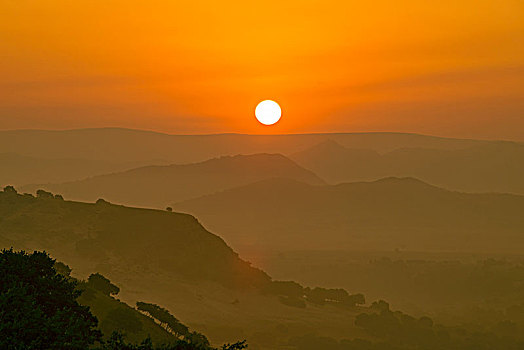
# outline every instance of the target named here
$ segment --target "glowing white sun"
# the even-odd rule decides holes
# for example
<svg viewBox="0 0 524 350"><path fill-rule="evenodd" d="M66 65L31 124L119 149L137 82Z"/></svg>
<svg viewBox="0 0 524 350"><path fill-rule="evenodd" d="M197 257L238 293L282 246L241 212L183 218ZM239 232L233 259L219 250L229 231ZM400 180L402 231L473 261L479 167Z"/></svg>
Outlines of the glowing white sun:
<svg viewBox="0 0 524 350"><path fill-rule="evenodd" d="M258 104L255 110L255 116L259 122L265 125L272 125L279 121L281 117L281 109L279 105L275 102L271 100L264 100Z"/></svg>

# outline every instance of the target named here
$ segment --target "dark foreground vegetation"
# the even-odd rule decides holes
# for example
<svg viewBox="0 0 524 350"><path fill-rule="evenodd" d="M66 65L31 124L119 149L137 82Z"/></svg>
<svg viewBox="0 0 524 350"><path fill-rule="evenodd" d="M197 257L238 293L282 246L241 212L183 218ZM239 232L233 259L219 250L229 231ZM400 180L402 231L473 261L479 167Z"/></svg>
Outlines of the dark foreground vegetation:
<svg viewBox="0 0 524 350"><path fill-rule="evenodd" d="M58 263L43 252L35 252L31 254L4 249L0 254L0 349L58 349L141 350L159 349L166 350L214 350L205 336L196 332L192 332L167 311L154 304L138 303L138 311L113 298L120 290L101 274L92 274L87 281L78 281L69 276L70 268L62 263ZM126 341L126 332L149 334L136 344ZM233 344L224 345L219 349L238 350L248 348L244 341ZM91 303L102 317L101 323L91 311ZM157 339L154 345L151 334ZM106 310L100 310L104 305L108 306Z"/></svg>
<svg viewBox="0 0 524 350"><path fill-rule="evenodd" d="M0 256L0 349L50 349L151 350L155 349L172 350L214 350L203 334L192 331L167 310L155 304L139 301L134 309L114 298L121 290L101 274L93 274L85 281L79 281L69 276L71 270L67 265L55 261L44 252L29 253L3 249ZM362 329L369 335L369 339L346 339L338 340L313 334L292 338L288 344L290 349L306 350L313 349L348 350L408 350L417 349L440 350L515 350L524 349L524 338L517 322L510 320L499 322L497 326L481 330L465 327L450 327L437 324L429 317L416 318L399 311L392 311L385 300L373 303L355 318L355 326ZM308 294L306 300L319 297L322 303L351 299L350 304L363 302L359 296L348 296L344 290L305 289ZM293 292L299 293L301 287L290 282L274 283L272 287L280 290L275 293L291 296ZM224 350L239 350L247 348L247 344L243 341L219 347ZM139 335L142 339L134 342L127 339L127 334ZM524 321L524 308L520 308L520 318ZM513 314L518 313L514 307Z"/></svg>
<svg viewBox="0 0 524 350"><path fill-rule="evenodd" d="M474 320L456 322L393 311L385 300L365 305L364 294L351 294L346 290L338 288L305 287L293 281L275 281L268 275L244 262L219 238L206 231L191 216L168 212L121 207L101 200L94 204L64 201L60 196L40 190L36 196L19 194L10 186L0 193L0 245L5 246L38 246L33 249L54 249L53 253L70 251L74 267L84 264L84 276L99 270L84 281L74 279L68 266L52 259L44 252L28 253L5 249L0 255L0 349L214 349L206 336L191 329L163 307L150 302L139 301L134 308L117 299L121 289L103 275L110 276L106 272L89 266L101 266L107 257L119 256L119 260L110 261L122 269L126 266L148 266L165 268L166 276L179 276L209 283L213 291L225 287L240 290L245 294L235 294L224 310L245 306L249 297L258 302L263 301L280 312L279 318L267 318L268 328L252 327L259 333L242 333L241 329L213 331L217 334L230 331L227 338L212 338L211 328L202 328L182 315L184 321L198 328L217 344L238 339L248 339L251 349L320 350L513 350L524 349L524 300L522 296L522 264L492 261L470 265L442 263L399 262L380 260L372 263L373 269L356 269L345 274L352 280L351 288L364 285L365 277L381 271L380 280L406 287L399 292L413 298L425 288L441 295L440 302L455 299L462 304L468 298L484 307ZM239 323L246 323L259 314L238 312L230 320L242 317ZM245 342L224 345L221 349L243 349L248 346ZM172 248L183 241L184 249L174 254ZM189 304L192 313L200 301ZM177 308L180 303L168 306L172 310ZM311 323L317 315L321 321Z"/></svg>

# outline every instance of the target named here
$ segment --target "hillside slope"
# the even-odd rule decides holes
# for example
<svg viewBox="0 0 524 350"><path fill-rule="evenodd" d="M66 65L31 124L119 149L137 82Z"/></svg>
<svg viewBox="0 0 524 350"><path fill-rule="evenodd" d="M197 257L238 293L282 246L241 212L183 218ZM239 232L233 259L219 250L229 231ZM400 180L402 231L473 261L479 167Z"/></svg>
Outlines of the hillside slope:
<svg viewBox="0 0 524 350"><path fill-rule="evenodd" d="M449 191L429 185L413 178L387 178L374 182L349 183L327 186L313 186L298 182L284 179L267 180L177 204L173 208L198 216L205 226L222 234L233 246L242 251L243 247L253 246L281 250L312 249L416 250L423 251L488 251L521 252L524 248L524 197L504 194L469 194Z"/></svg>
<svg viewBox="0 0 524 350"><path fill-rule="evenodd" d="M192 280L209 280L230 286L242 285L246 286L266 282L269 277L240 259L236 253L219 237L205 230L193 216L183 214L118 206L101 201L96 204L72 202L45 196L35 198L29 195L21 195L11 192L0 192L0 243L26 249L45 249L60 260L69 262L76 270L93 271L101 264L109 264L118 269L124 270L138 265L147 270L160 270Z"/></svg>
<svg viewBox="0 0 524 350"><path fill-rule="evenodd" d="M248 155L226 156L192 164L160 166L148 166L134 169L123 172L98 176L79 181L60 184L52 184L29 186L22 187L23 191L33 192L39 188L62 194L65 198L84 201L95 201L100 197L115 203L135 206L163 208L172 203L261 180L276 177L288 178L312 184L320 184L324 182L310 171L303 168L287 158L279 154L256 154Z"/></svg>

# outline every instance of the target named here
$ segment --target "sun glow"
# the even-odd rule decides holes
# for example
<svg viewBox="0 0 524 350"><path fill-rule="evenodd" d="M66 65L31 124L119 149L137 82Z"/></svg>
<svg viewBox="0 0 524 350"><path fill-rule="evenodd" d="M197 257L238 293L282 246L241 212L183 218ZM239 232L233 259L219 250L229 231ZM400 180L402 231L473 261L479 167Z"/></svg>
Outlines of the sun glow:
<svg viewBox="0 0 524 350"><path fill-rule="evenodd" d="M279 105L275 102L271 100L264 100L258 104L255 110L255 116L259 122L265 125L272 125L279 121L281 117L281 109Z"/></svg>

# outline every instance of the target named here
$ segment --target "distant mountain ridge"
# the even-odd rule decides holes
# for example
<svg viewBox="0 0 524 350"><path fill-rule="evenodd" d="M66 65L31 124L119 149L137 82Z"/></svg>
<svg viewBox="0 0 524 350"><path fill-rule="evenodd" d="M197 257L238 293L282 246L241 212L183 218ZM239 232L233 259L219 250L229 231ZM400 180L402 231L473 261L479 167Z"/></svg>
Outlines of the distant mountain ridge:
<svg viewBox="0 0 524 350"><path fill-rule="evenodd" d="M95 160L75 158L41 158L21 155L14 153L0 153L0 187L2 188L7 185L20 186L35 183L53 183L71 181L92 176L113 172L122 171L146 165L157 164L166 164L161 160L152 160L147 163L141 162L121 162L117 160L111 161Z"/></svg>
<svg viewBox="0 0 524 350"><path fill-rule="evenodd" d="M454 149L463 148L493 141L458 139L403 133L374 132L366 133L338 133L259 135L235 134L189 135L173 135L141 130L117 128L61 130L54 131L42 130L8 130L0 131L0 153L9 152L27 156L47 158L76 158L112 161L137 161L146 162L152 159L162 159L176 164L197 162L224 155L263 153L279 153L287 155L300 151L324 141L331 139L347 147L372 149L382 152L404 147L422 147L442 149Z"/></svg>
<svg viewBox="0 0 524 350"><path fill-rule="evenodd" d="M372 182L341 183L337 185L313 186L287 179L271 179L176 204L174 208L197 216L206 227L218 232L234 246L242 251L243 247L255 247L272 251L309 249L382 250L448 251L475 252L493 251L506 252L521 252L524 248L524 196L501 194L471 194L449 191L412 178L386 178Z"/></svg>
<svg viewBox="0 0 524 350"><path fill-rule="evenodd" d="M371 149L363 149L347 148L332 140L329 140L289 156L299 164L313 171L330 183L365 181L370 181L390 176L399 177L414 177L447 189L470 192L495 192L524 194L524 144L509 142L490 142L459 149L411 148L403 147L382 154Z"/></svg>
<svg viewBox="0 0 524 350"><path fill-rule="evenodd" d="M143 207L164 208L170 204L244 184L275 177L289 178L315 185L325 184L323 180L310 171L299 166L294 162L279 154L256 154L250 155L223 156L198 163L161 166L147 166L116 173L97 176L78 181L60 184L49 184L25 186L20 189L24 191L33 192L40 188L63 195L66 199L71 199L92 202L102 198L114 203Z"/></svg>

